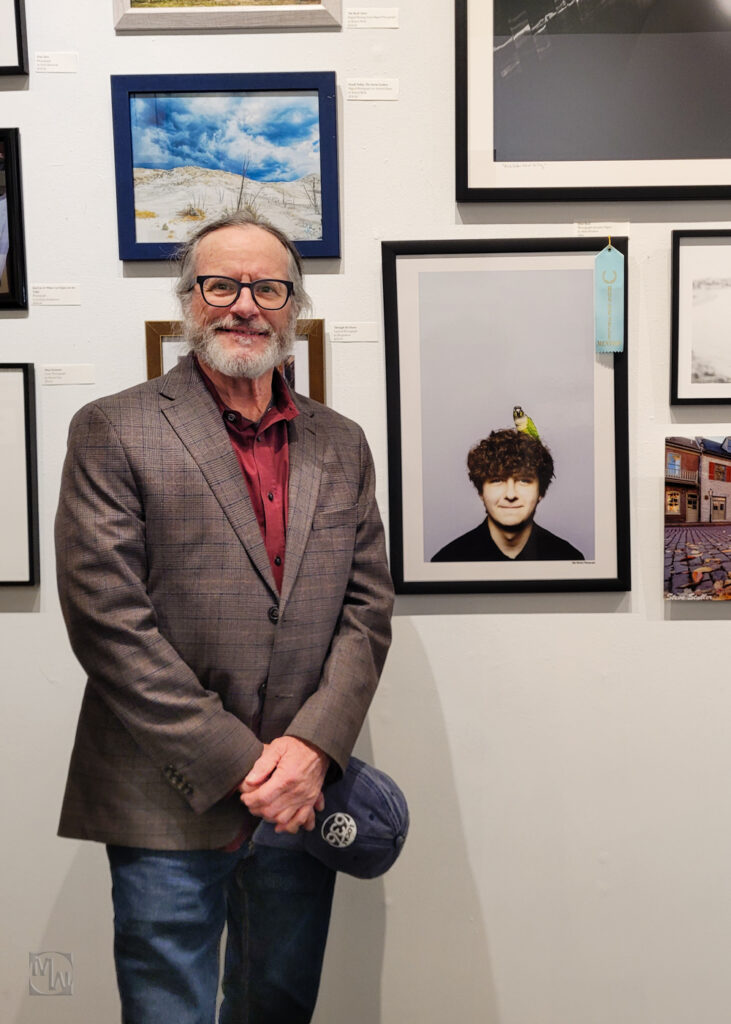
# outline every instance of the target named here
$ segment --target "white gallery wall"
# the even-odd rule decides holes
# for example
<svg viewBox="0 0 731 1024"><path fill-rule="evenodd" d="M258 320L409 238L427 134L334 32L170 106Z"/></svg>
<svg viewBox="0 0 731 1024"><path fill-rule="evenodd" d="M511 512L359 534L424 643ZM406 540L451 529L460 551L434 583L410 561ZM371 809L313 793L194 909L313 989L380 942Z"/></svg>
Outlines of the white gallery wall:
<svg viewBox="0 0 731 1024"><path fill-rule="evenodd" d="M337 72L342 258L306 263L315 316L325 318L329 404L363 424L376 457L381 511L389 509L380 240L574 236L576 221L610 224L630 238L628 267L632 592L624 594L418 596L397 600L392 653L358 750L395 776L409 796L413 826L401 860L383 880L339 880L317 1024L660 1024L727 1024L731 997L728 951L731 940L731 685L728 605L662 602L663 441L666 434L731 434L731 407L669 408L670 234L673 227L731 227L731 202L456 205L454 197L454 41L452 0L401 0L398 29L115 36L111 0L26 0L31 76L0 80L0 126L20 128L29 284L79 284L82 304L0 314L0 362L94 364L93 385L37 386L42 584L0 591L0 775L2 789L0 1018L10 1024L111 1024L119 1018L111 953L111 915L104 849L55 838L55 827L84 679L68 647L55 591L52 528L68 421L82 403L145 379L144 321L176 317L167 265L118 261L109 75L116 74L332 70ZM29 995L29 955L48 950L73 957L72 996ZM397 101L346 101L345 80L359 76L399 79ZM380 342L333 344L329 325L342 321L378 323ZM78 52L77 73L35 73L37 52ZM433 413L439 417L442 395L432 394Z"/></svg>

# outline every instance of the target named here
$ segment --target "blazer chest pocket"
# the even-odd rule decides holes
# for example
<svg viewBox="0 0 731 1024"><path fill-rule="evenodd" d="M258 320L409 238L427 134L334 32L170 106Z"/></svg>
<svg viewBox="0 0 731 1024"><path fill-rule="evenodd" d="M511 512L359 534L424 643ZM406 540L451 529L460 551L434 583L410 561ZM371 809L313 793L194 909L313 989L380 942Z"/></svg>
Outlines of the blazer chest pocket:
<svg viewBox="0 0 731 1024"><path fill-rule="evenodd" d="M346 508L323 511L315 514L313 518L312 527L314 530L348 527L355 528L357 524L357 504Z"/></svg>

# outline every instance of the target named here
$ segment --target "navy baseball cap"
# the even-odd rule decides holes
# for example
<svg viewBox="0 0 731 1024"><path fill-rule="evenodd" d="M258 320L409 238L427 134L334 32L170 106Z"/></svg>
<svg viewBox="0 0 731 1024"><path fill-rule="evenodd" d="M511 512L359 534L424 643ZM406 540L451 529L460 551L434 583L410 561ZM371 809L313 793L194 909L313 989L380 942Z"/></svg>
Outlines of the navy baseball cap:
<svg viewBox="0 0 731 1024"><path fill-rule="evenodd" d="M409 824L408 806L402 791L388 775L352 756L342 778L324 788L325 808L316 814L315 828L311 832L301 829L295 834L277 833L273 824L262 820L254 832L253 841L264 846L307 851L333 870L341 871L360 878L374 878L386 872L399 856L407 835Z"/></svg>

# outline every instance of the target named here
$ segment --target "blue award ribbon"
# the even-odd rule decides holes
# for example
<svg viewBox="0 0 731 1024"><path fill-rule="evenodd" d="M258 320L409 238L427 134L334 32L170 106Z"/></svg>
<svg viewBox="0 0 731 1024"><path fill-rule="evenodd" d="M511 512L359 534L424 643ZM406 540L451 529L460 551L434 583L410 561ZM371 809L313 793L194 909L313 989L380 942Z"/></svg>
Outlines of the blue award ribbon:
<svg viewBox="0 0 731 1024"><path fill-rule="evenodd" d="M624 255L611 245L611 238L608 245L596 255L594 272L595 294L594 306L595 314L595 336L596 352L601 353L623 352L624 347L625 262Z"/></svg>

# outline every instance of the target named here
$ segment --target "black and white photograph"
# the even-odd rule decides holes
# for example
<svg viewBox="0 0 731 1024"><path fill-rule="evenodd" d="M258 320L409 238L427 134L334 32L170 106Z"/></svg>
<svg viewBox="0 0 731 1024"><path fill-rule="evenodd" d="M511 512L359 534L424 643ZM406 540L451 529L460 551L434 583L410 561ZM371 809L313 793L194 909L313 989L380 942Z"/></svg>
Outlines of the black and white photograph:
<svg viewBox="0 0 731 1024"><path fill-rule="evenodd" d="M731 321L731 231L710 229L701 231L673 231L671 403L676 404L731 404L731 336L729 332Z"/></svg>
<svg viewBox="0 0 731 1024"><path fill-rule="evenodd" d="M473 190L535 189L546 198L624 198L728 196L731 126L722 97L731 94L731 5L713 0L526 0L518 5L510 0L458 0L457 61L459 106L465 107L462 124L458 124L458 146L462 151L460 199L489 199ZM522 198L504 193L493 198Z"/></svg>
<svg viewBox="0 0 731 1024"><path fill-rule="evenodd" d="M594 239L465 242L383 242L387 363L392 569L400 592L502 590L623 589L627 578L625 371L624 355L597 355L594 334L594 261L603 244ZM626 243L612 239L623 253Z"/></svg>

